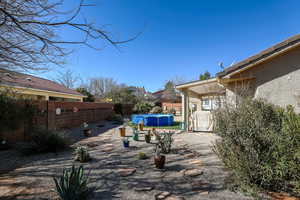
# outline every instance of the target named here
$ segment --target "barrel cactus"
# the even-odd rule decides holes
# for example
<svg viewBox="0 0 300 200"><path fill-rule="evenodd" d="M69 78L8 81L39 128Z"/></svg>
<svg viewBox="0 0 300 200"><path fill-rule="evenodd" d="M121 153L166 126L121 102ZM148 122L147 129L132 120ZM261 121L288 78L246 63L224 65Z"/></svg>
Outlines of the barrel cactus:
<svg viewBox="0 0 300 200"><path fill-rule="evenodd" d="M80 146L75 149L75 153L76 155L75 160L81 162L87 162L91 159L88 151L87 147L83 146Z"/></svg>

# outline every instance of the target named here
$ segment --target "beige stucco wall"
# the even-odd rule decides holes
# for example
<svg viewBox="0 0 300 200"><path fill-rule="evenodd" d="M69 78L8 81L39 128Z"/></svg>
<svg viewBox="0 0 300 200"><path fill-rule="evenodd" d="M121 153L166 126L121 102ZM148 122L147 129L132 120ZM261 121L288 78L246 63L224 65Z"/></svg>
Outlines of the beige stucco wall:
<svg viewBox="0 0 300 200"><path fill-rule="evenodd" d="M288 105L294 106L296 112L300 112L300 48L297 48L283 55L277 57L268 62L259 65L232 78L245 77L255 77L255 80L251 80L251 86L254 90L253 95L256 98L261 98L267 100L267 101L280 106L285 107ZM231 87L228 87L226 95L230 98L234 97L234 94L232 94L232 89L234 85L231 85Z"/></svg>

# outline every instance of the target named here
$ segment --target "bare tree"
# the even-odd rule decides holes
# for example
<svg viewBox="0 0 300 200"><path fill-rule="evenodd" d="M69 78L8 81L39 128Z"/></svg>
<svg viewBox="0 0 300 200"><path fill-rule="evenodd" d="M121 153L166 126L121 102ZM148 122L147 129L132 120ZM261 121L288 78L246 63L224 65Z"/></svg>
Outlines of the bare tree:
<svg viewBox="0 0 300 200"><path fill-rule="evenodd" d="M94 95L100 97L104 97L113 90L114 90L121 87L113 78L97 77L93 78L92 77L89 81L88 87L88 91L92 93Z"/></svg>
<svg viewBox="0 0 300 200"><path fill-rule="evenodd" d="M64 57L72 51L68 49L68 45L84 45L96 49L100 47L99 42L91 46L91 40L96 41L100 41L101 45L106 42L112 45L116 46L120 44L135 39L123 40L118 40L112 37L110 33L106 31L104 26L100 27L88 21L87 19L79 17L83 8L92 5L86 4L84 0L78 0L78 6L72 10L67 11L62 9L64 7L64 0L0 0L0 68L20 71L21 70L35 70L46 69L52 64L60 65L64 63ZM71 40L63 39L59 33L63 29L81 33L82 39Z"/></svg>
<svg viewBox="0 0 300 200"><path fill-rule="evenodd" d="M55 79L53 80L63 85L68 88L74 89L76 85L80 79L79 75L77 75L71 70L69 69L63 72L58 72L58 73Z"/></svg>

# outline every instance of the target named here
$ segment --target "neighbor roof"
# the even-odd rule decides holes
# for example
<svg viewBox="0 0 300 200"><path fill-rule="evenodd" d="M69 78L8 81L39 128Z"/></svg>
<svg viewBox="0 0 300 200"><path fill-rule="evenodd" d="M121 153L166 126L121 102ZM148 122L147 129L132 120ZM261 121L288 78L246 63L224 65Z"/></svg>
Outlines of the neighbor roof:
<svg viewBox="0 0 300 200"><path fill-rule="evenodd" d="M293 36L269 48L264 50L259 53L244 60L235 64L232 66L225 69L221 72L217 73L217 77L221 77L225 76L234 72L248 67L253 64L254 65L259 62L263 60L267 59L273 56L273 55L280 54L291 48L299 45L300 43L300 34Z"/></svg>
<svg viewBox="0 0 300 200"><path fill-rule="evenodd" d="M53 81L26 74L15 72L10 71L2 69L0 69L0 84L15 87L20 87L47 91L56 92L80 96L85 96L80 93L74 90L68 88Z"/></svg>

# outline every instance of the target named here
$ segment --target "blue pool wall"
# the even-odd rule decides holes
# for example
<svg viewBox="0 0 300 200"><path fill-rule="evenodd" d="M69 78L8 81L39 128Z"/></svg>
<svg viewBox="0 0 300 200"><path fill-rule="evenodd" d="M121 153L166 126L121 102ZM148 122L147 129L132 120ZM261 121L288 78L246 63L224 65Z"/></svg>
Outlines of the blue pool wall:
<svg viewBox="0 0 300 200"><path fill-rule="evenodd" d="M142 122L143 122L145 126L172 126L174 122L174 116L171 114L135 114L131 116L131 120L134 124L138 124Z"/></svg>

